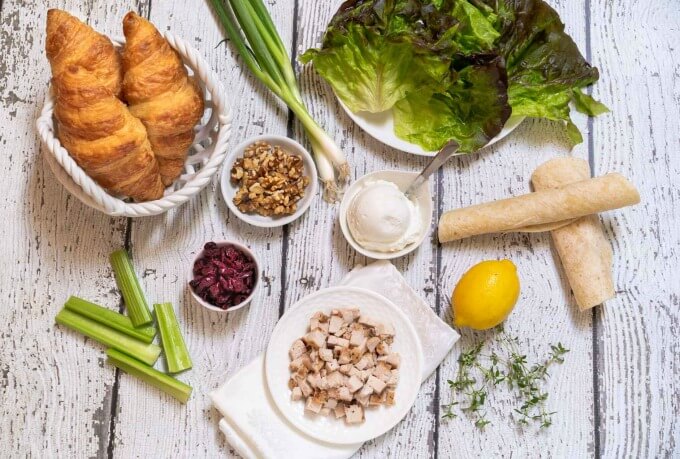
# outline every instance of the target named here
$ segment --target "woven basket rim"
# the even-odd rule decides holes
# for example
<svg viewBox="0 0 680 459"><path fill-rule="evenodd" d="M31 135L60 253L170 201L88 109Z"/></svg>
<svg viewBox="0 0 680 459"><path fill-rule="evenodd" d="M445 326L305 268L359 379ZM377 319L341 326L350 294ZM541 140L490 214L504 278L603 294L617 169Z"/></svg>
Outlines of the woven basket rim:
<svg viewBox="0 0 680 459"><path fill-rule="evenodd" d="M58 180L69 191L85 204L109 215L133 217L159 215L183 204L207 186L225 159L231 132L232 112L219 79L197 50L182 39L169 32L163 34L173 49L179 53L185 65L190 68L206 92L206 109L211 108L212 112L210 117L199 132L205 137L211 135L213 142L205 151L192 156L207 154L200 170L192 175L177 189L156 200L138 203L128 202L110 194L90 177L77 164L55 136L54 107L54 97L51 85L46 95L43 107L36 123L41 139L51 157L48 162ZM113 37L112 42L116 45L124 45L124 37ZM204 139L198 139L195 144ZM213 132L217 126L217 133ZM71 183L64 183L70 179ZM60 171L53 169L59 167Z"/></svg>

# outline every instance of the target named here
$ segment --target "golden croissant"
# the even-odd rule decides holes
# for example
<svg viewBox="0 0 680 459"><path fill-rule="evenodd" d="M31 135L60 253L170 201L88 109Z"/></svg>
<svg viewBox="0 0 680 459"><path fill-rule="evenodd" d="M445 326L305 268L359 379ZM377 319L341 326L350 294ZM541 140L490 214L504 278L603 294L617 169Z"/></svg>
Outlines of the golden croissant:
<svg viewBox="0 0 680 459"><path fill-rule="evenodd" d="M58 138L82 169L100 185L114 193L128 196L138 201L145 201L157 199L163 196L164 188L160 177L159 168L142 122L130 114L128 108L107 88L98 79L93 73L82 67L71 65L52 80L56 99L55 114L58 124Z"/></svg>
<svg viewBox="0 0 680 459"><path fill-rule="evenodd" d="M114 193L128 196L139 201L153 200L162 197L164 189L160 176L158 165L148 140L146 131L141 121L132 116L128 109L117 97L121 90L122 73L120 57L110 40L66 12L52 9L48 11L46 49L52 70L52 80L55 93L55 117L57 121L57 137L82 169L100 185Z"/></svg>
<svg viewBox="0 0 680 459"><path fill-rule="evenodd" d="M47 28L46 51L51 67L52 75L56 77L62 73L70 66L75 65L93 73L103 86L117 96L121 94L122 70L120 55L106 36L98 33L75 17L64 11L56 9L50 9L47 14Z"/></svg>
<svg viewBox="0 0 680 459"><path fill-rule="evenodd" d="M128 102L131 113L142 121L146 127L151 145L159 164L162 181L168 187L182 172L188 151L194 139L194 127L201 118L204 108L202 94L193 80L189 77L180 57L170 46L151 23L131 11L124 18L123 25L126 42L122 52L123 78L123 97Z"/></svg>

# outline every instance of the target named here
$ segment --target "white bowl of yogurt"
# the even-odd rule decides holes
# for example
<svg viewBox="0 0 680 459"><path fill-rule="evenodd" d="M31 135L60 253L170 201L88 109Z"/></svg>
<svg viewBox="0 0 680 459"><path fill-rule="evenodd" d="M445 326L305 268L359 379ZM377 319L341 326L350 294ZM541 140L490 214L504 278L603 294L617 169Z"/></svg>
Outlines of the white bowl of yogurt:
<svg viewBox="0 0 680 459"><path fill-rule="evenodd" d="M403 193L419 173L415 172L384 170L368 174L355 181L345 193L340 208L339 216L342 232L347 241L357 252L374 259L393 259L406 255L419 247L428 235L431 223L433 210L432 197L428 184L424 184L410 201Z"/></svg>

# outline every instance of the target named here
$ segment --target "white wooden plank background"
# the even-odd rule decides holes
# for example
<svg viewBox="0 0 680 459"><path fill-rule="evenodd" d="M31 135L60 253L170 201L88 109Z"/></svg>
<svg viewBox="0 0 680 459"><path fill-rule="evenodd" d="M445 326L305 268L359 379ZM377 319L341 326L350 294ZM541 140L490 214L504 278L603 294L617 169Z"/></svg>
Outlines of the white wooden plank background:
<svg viewBox="0 0 680 459"><path fill-rule="evenodd" d="M336 220L337 209L317 200L303 219L282 229L261 230L245 225L228 213L215 184L193 201L168 215L138 220L108 218L82 205L59 186L44 162L33 124L48 85L49 71L43 49L45 13L50 6L70 10L104 33L120 36L122 16L131 9L150 18L161 30L171 30L193 43L220 74L233 99L235 115L234 142L263 132L289 135L304 142L304 134L282 106L244 72L225 45L217 46L223 36L205 2L69 0L32 1L0 0L0 163L7 176L0 182L2 258L0 264L0 297L10 299L0 311L0 446L3 456L108 457L234 456L216 428L217 416L205 394L265 349L268 336L283 310L302 296L337 282L354 264L368 261L351 250L343 239ZM680 453L680 348L680 276L677 271L680 250L680 156L680 14L675 0L612 2L601 0L553 1L571 34L602 74L594 91L613 111L592 121L577 117L587 141L570 152L561 130L543 121L525 122L511 137L481 155L451 161L431 184L439 211L528 191L527 177L538 164L560 153L589 158L596 174L619 170L641 187L643 205L603 216L614 250L618 298L593 312L578 313L546 235L494 235L438 246L434 238L413 254L395 263L411 284L444 319L449 321L448 296L459 277L470 265L482 259L508 257L517 263L523 283L521 302L506 326L534 356L546 352L549 343L561 341L571 350L564 365L555 370L549 386L555 425L548 432L518 432L508 418L512 400L501 396L488 415L492 423L481 433L464 418L442 422L440 405L451 400L446 380L455 377L457 354L476 338L468 331L438 371L423 386L416 404L405 420L386 435L364 445L357 457L677 457ZM112 307L120 305L106 255L122 245L131 251L151 301L174 301L196 366L183 377L196 391L187 407L104 364L101 347L53 325L53 318L68 294L79 294ZM265 284L250 308L225 316L208 313L190 304L185 283L192 255L205 241L226 238L245 240L263 259ZM328 88L309 68L299 68L304 95L314 114L343 147L353 167L354 178L377 169L419 169L425 160L393 151L367 136L342 112ZM337 2L305 0L266 0L284 41L297 55L317 42Z"/></svg>

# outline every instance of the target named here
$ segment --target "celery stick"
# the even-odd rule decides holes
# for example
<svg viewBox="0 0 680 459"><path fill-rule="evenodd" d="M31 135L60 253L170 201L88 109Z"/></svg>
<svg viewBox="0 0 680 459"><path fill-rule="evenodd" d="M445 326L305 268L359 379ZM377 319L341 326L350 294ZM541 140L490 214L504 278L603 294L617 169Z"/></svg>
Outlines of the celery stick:
<svg viewBox="0 0 680 459"><path fill-rule="evenodd" d="M136 360L114 349L108 349L107 354L109 362L120 369L156 387L179 400L181 403L186 403L190 397L192 391L192 387L178 380Z"/></svg>
<svg viewBox="0 0 680 459"><path fill-rule="evenodd" d="M192 365L191 359L187 349L171 303L153 304L161 339L161 343L164 353L169 373L174 374L190 369Z"/></svg>
<svg viewBox="0 0 680 459"><path fill-rule="evenodd" d="M148 344L152 342L156 334L156 329L151 325L135 328L128 317L104 307L77 297L71 295L65 303L65 308L116 330Z"/></svg>
<svg viewBox="0 0 680 459"><path fill-rule="evenodd" d="M143 292L138 279L135 273L130 259L126 250L121 249L114 252L110 255L110 260L115 276L118 285L126 304L127 312L133 325L137 327L151 323L153 319L150 312Z"/></svg>
<svg viewBox="0 0 680 459"><path fill-rule="evenodd" d="M137 340L106 326L66 309L62 309L57 315L55 319L57 323L65 326L83 334L88 337L100 343L129 355L149 365L153 365L160 355L161 349L158 345L152 344L147 344Z"/></svg>

